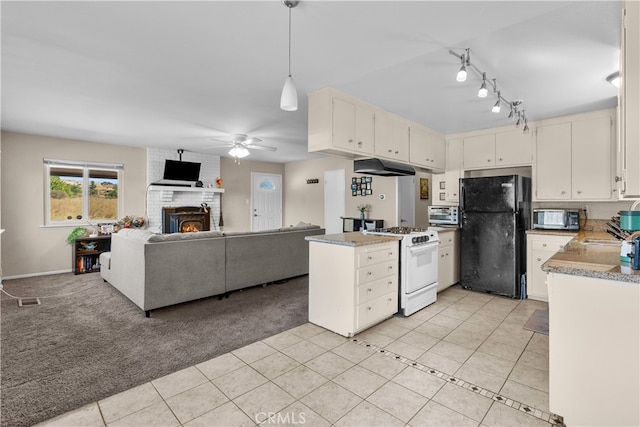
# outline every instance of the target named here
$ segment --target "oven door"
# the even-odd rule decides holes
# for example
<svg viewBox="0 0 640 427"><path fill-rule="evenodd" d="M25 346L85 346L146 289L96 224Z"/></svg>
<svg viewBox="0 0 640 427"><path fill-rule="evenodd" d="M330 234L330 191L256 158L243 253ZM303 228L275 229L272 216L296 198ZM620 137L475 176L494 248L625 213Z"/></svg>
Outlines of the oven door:
<svg viewBox="0 0 640 427"><path fill-rule="evenodd" d="M438 270L438 242L435 242L413 247L409 246L405 247L402 262L402 276L401 280L403 292L408 294L420 289L433 283L437 282Z"/></svg>

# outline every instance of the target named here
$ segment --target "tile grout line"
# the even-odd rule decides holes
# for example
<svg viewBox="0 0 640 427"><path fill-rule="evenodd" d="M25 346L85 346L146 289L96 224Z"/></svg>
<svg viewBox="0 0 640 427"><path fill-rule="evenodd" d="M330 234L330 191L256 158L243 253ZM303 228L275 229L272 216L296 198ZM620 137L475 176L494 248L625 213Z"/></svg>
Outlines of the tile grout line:
<svg viewBox="0 0 640 427"><path fill-rule="evenodd" d="M387 357L391 357L407 365L430 374L438 378L466 389L487 398L510 407L531 416L556 425L563 425L563 418L559 415L537 409L525 404L478 386L457 378L453 376L429 367L407 358L396 354L385 349L356 338L352 338L352 342L364 347L373 349Z"/></svg>

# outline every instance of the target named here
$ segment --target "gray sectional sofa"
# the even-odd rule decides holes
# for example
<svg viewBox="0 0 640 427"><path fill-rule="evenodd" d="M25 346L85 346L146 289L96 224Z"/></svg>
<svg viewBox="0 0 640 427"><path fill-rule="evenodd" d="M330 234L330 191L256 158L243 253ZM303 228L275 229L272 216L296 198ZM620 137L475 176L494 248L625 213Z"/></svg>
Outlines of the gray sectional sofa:
<svg viewBox="0 0 640 427"><path fill-rule="evenodd" d="M306 236L324 234L325 230L318 226L310 225L300 225L259 232L229 232L225 233L210 231L191 233L155 234L146 230L124 229L112 236L111 251L101 254L101 277L118 290L144 311L148 318L153 309L216 295L227 295L232 291L302 275L308 274L309 263Z"/></svg>

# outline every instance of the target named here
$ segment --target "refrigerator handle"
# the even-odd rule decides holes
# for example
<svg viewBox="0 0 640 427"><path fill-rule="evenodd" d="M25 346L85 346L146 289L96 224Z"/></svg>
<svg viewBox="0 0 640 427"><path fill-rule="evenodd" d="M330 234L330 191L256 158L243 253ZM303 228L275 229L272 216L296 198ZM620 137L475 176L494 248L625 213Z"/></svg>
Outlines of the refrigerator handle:
<svg viewBox="0 0 640 427"><path fill-rule="evenodd" d="M465 189L463 185L461 185L460 188L460 192L459 207L461 212L464 212L465 208L464 204L465 202Z"/></svg>

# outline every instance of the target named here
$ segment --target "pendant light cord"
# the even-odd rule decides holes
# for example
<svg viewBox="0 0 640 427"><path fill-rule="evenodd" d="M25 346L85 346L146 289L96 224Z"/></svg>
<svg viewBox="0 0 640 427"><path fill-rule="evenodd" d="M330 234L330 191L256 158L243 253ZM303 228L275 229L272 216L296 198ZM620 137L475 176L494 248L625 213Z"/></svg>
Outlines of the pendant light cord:
<svg viewBox="0 0 640 427"><path fill-rule="evenodd" d="M288 58L288 76L291 77L291 6L288 6L289 16L288 38L289 43Z"/></svg>

